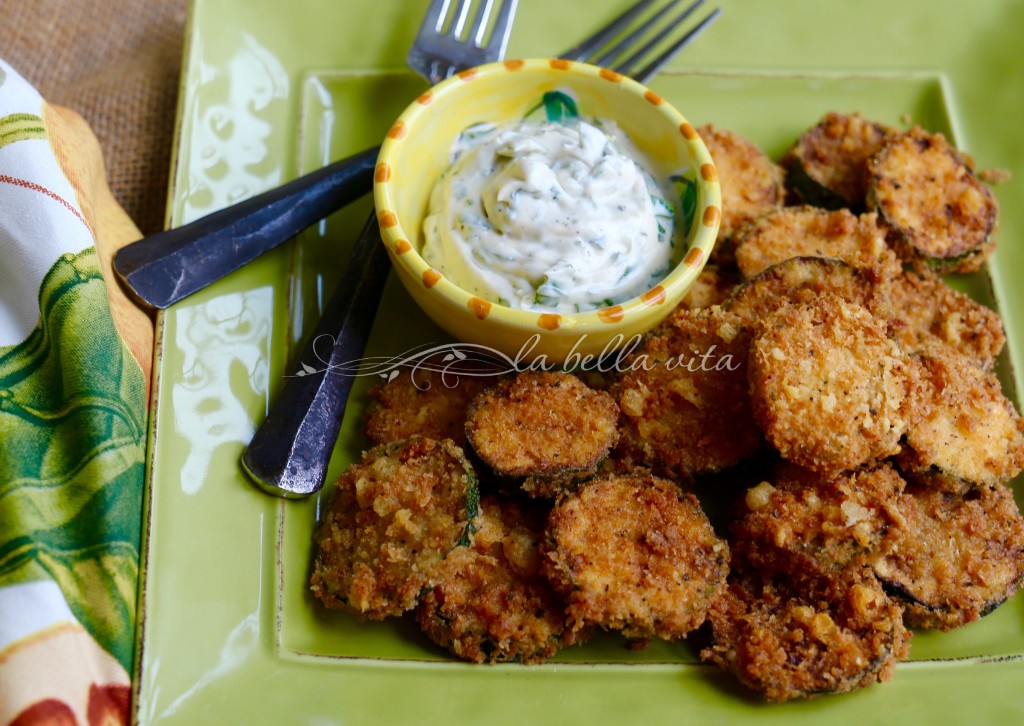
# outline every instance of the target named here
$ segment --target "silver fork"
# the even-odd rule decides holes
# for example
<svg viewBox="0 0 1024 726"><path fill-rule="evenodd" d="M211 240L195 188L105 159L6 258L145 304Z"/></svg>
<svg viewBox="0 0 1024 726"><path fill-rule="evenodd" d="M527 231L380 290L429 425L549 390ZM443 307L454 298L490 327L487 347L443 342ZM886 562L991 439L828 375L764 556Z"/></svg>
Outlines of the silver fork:
<svg viewBox="0 0 1024 726"><path fill-rule="evenodd" d="M691 27L683 23L705 2L698 0L679 10L684 0L672 0L641 21L643 14L658 0L641 0L592 36L560 56L565 59L589 62L599 66L610 67L643 83L651 79L679 52L709 26L721 14L721 8L716 8ZM637 66L656 52L655 56L638 70ZM680 11L666 21L673 10ZM675 34L674 38L668 42L663 42Z"/></svg>
<svg viewBox="0 0 1024 726"><path fill-rule="evenodd" d="M407 57L408 66L435 84L464 69L503 58L512 29L512 23L518 0L486 0L478 9L474 19L471 15L473 0L432 0L423 23Z"/></svg>
<svg viewBox="0 0 1024 726"><path fill-rule="evenodd" d="M351 375L332 373L361 358L390 266L375 218L370 217L356 243L346 271L295 365L301 367L303 373L287 378L283 388L243 454L241 464L255 484L267 492L282 497L300 497L314 493L323 486L353 379ZM458 64L504 47L503 40L477 43L478 29L486 27L486 21L477 20L466 35L466 7L471 0L461 0L455 17L445 14L452 6L451 0L434 0L425 32L442 34L439 42L423 42L423 29L409 61L444 77L462 67ZM654 0L642 0L578 47L564 54L580 61L596 53L615 59L628 54L622 64L611 64L612 69L624 72L661 47L660 42L704 1L696 0L685 14L663 25L664 10L631 28L625 38L618 38ZM717 16L717 11L682 38L673 41L639 72L652 75ZM320 354L318 341L334 341L326 361ZM648 39L639 49L634 48L638 38ZM445 56L444 52L460 52L458 58ZM665 8L675 7L680 0L672 0Z"/></svg>
<svg viewBox="0 0 1024 726"><path fill-rule="evenodd" d="M177 228L150 235L117 251L112 265L127 291L144 306L162 309L215 282L370 191L379 146L330 164L280 186ZM502 57L510 34L517 0L483 0L473 15L474 0L433 0L409 56L410 65L423 76L436 81L434 74L449 74L462 63L476 65ZM683 0L673 0L645 20L640 19L656 0L640 0L581 44L565 52L561 57L607 65L645 82L719 15L717 9L681 37L668 43L662 43L704 0L698 0L668 21L668 13ZM633 68L654 51L660 54L637 72ZM628 58L618 59L632 49Z"/></svg>

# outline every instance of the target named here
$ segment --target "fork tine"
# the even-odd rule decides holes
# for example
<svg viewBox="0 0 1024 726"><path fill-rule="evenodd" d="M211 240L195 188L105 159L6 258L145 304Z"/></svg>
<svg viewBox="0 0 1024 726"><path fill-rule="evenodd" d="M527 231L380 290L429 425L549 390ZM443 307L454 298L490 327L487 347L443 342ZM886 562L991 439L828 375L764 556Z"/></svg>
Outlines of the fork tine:
<svg viewBox="0 0 1024 726"><path fill-rule="evenodd" d="M636 17L656 0L640 0L635 5L621 14L600 31L563 54L559 57L569 60L585 61L597 50L614 37Z"/></svg>
<svg viewBox="0 0 1024 726"><path fill-rule="evenodd" d="M634 74L630 74L635 79L644 84L656 75L672 58L710 25L722 13L721 8L716 8L695 26L641 70Z"/></svg>
<svg viewBox="0 0 1024 726"><path fill-rule="evenodd" d="M704 0L696 0L670 22L665 24L656 34L627 58L619 63L620 71L627 74L669 34L676 29L703 4ZM633 42L650 29L659 18L656 16L638 30L627 40ZM624 40L608 53L614 58L632 46ZM674 7L680 0L675 0L672 4L665 6L661 14Z"/></svg>
<svg viewBox="0 0 1024 726"><path fill-rule="evenodd" d="M503 58L512 32L512 20L515 14L518 0L497 0L501 3L496 16L490 38L483 47L487 49L494 48L497 43L496 57Z"/></svg>
<svg viewBox="0 0 1024 726"><path fill-rule="evenodd" d="M635 47L638 41L652 28L657 26L661 20L683 0L672 0L654 14L625 37L616 43L592 61L596 65L610 67L617 58L628 49ZM665 26L655 38L641 48L641 52L649 52L653 45L704 2L704 0L697 0L693 4L686 8L680 16ZM624 64L617 64L617 67L628 67L629 60ZM633 58L643 54L639 51Z"/></svg>
<svg viewBox="0 0 1024 726"><path fill-rule="evenodd" d="M485 0L477 9L474 22L469 32L465 37L479 47L483 45L483 37L487 30L487 22L491 14L495 0Z"/></svg>
<svg viewBox="0 0 1024 726"><path fill-rule="evenodd" d="M445 35L458 39L462 38L468 14L472 0L459 0L459 4L455 11L454 16L448 31Z"/></svg>
<svg viewBox="0 0 1024 726"><path fill-rule="evenodd" d="M447 15L447 10L451 0L432 0L425 14L419 35L423 35L423 30L431 25L431 19L433 19L433 28L435 33L440 33Z"/></svg>

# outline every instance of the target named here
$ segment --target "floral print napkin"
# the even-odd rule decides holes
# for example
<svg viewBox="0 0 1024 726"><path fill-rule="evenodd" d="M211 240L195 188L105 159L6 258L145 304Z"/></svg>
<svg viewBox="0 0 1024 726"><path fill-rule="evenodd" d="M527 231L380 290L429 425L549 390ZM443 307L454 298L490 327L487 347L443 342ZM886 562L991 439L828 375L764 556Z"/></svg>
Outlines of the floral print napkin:
<svg viewBox="0 0 1024 726"><path fill-rule="evenodd" d="M152 320L128 301L111 274L110 261L115 250L140 234L108 192L99 145L85 122L73 112L48 103L11 67L0 59L0 723L108 724L128 721L134 639L147 423L147 401L153 337Z"/></svg>

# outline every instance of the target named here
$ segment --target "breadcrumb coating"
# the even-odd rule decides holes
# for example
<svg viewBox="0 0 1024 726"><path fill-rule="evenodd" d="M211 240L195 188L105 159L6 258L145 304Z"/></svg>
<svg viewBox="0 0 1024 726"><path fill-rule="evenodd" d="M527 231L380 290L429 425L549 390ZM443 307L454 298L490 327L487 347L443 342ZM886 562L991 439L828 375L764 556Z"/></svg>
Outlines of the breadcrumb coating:
<svg viewBox="0 0 1024 726"><path fill-rule="evenodd" d="M974 486L992 486L1006 482L1016 476L1024 466L1024 421L1002 391L998 378L992 373L979 369L963 356L942 348L933 348L918 355L922 377L918 394L921 417L906 431L906 446L898 461L904 470L934 486L957 491Z"/></svg>
<svg viewBox="0 0 1024 726"><path fill-rule="evenodd" d="M794 465L785 465L771 478L749 489L744 497L743 514L731 526L731 541L735 556L764 573L783 573L795 579L811 576L830 577L851 566L869 566L883 554L889 532L901 522L896 506L906 483L891 465L887 464L860 470L834 478L823 477Z"/></svg>
<svg viewBox="0 0 1024 726"><path fill-rule="evenodd" d="M915 627L948 630L976 620L1002 603L1016 591L1024 575L1024 523L1009 487L980 488L961 495L920 486L909 487L901 498L898 508L903 520L887 553L874 564L874 572L897 596L906 601L908 622Z"/></svg>
<svg viewBox="0 0 1024 726"><path fill-rule="evenodd" d="M345 609L364 619L374 620L399 614L414 607L423 590L434 585L446 555L460 544L468 545L478 499L475 476L461 449L449 440L416 438L370 449L340 477L318 536L318 550L311 582L312 593L327 607Z"/></svg>
<svg viewBox="0 0 1024 726"><path fill-rule="evenodd" d="M896 339L903 349L911 354L937 345L943 345L966 357L975 365L984 369L991 369L1006 340L1001 318L997 313L947 285L942 279L926 267L920 267L893 278L886 287L892 311L891 316L901 324L895 328Z"/></svg>
<svg viewBox="0 0 1024 726"><path fill-rule="evenodd" d="M869 179L868 162L881 148L887 138L899 132L894 128L865 119L857 113L847 114L828 112L818 124L802 134L783 158L782 163L787 172L787 185L802 202L832 209L843 207L859 210L864 210Z"/></svg>
<svg viewBox="0 0 1024 726"><path fill-rule="evenodd" d="M385 383L373 387L370 392L373 403L369 410L365 433L374 444L382 444L408 438L415 435L439 439L449 438L462 447L466 444L465 424L467 407L474 396L497 381L497 375L485 368L464 367L445 370L424 369L405 371Z"/></svg>
<svg viewBox="0 0 1024 726"><path fill-rule="evenodd" d="M720 470L733 465L757 452L764 442L752 415L747 388L747 363L750 335L740 318L717 307L700 310L678 310L649 336L644 347L630 361L617 386L619 406L639 437L665 466L679 476Z"/></svg>
<svg viewBox="0 0 1024 726"><path fill-rule="evenodd" d="M825 294L812 304L784 306L765 318L752 341L749 363L750 396L754 415L768 439L785 459L827 476L835 476L896 454L912 416L913 365L887 333L885 325L865 308Z"/></svg>
<svg viewBox="0 0 1024 726"><path fill-rule="evenodd" d="M520 373L477 395L469 406L466 427L467 437L476 454L499 476L524 478L524 490L534 496L553 496L577 479L591 475L617 441L619 409L611 395L588 387L576 376L562 372L529 372Z"/></svg>
<svg viewBox="0 0 1024 726"><path fill-rule="evenodd" d="M834 578L804 582L799 590L784 578L763 578L752 572L732 574L726 592L709 613L714 643L702 651L702 657L733 673L743 685L763 694L769 701L783 701L852 691L891 678L897 661L907 656L911 634L904 628L902 608L886 595L875 578L858 568L850 568Z"/></svg>
<svg viewBox="0 0 1024 726"><path fill-rule="evenodd" d="M833 294L851 303L859 304L878 314L888 314L889 303L886 295L870 274L835 258L813 257L794 257L772 265L738 287L722 305L725 309L742 317L748 325L753 325L786 304L808 304L825 294Z"/></svg>
<svg viewBox="0 0 1024 726"><path fill-rule="evenodd" d="M508 498L482 497L480 504L481 511L472 546L453 550L445 560L435 586L423 596L416 611L416 620L428 637L460 658L474 662L509 662L540 663L556 654L563 644L563 633L566 629L565 604L541 574L540 540L546 511Z"/></svg>
<svg viewBox="0 0 1024 726"><path fill-rule="evenodd" d="M722 213L717 242L712 253L712 260L727 267L733 263L731 238L746 224L771 210L782 206L785 197L784 170L769 158L756 144L734 132L708 124L698 128L697 131L711 155L721 187L722 201Z"/></svg>
<svg viewBox="0 0 1024 726"><path fill-rule="evenodd" d="M592 626L620 630L629 637L658 637L676 640L703 624L710 604L721 592L728 569L729 554L726 542L715 535L696 498L669 481L639 471L631 475L611 476L588 482L577 491L560 499L550 514L543 549L543 568L550 582L567 600L570 625L575 631Z"/></svg>
<svg viewBox="0 0 1024 726"><path fill-rule="evenodd" d="M892 137L871 160L868 204L893 231L905 255L911 259L923 259L943 272L973 272L978 270L995 249L994 234L998 211L996 201L988 189L977 177L968 161L940 134L933 134L917 127Z"/></svg>
<svg viewBox="0 0 1024 726"><path fill-rule="evenodd" d="M846 209L828 211L808 206L785 208L765 215L746 227L735 239L737 265L745 278L750 279L772 265L794 257L819 257L838 258L853 266L867 270L881 279L893 277L901 271L899 258L886 242L885 231L874 214L854 215Z"/></svg>

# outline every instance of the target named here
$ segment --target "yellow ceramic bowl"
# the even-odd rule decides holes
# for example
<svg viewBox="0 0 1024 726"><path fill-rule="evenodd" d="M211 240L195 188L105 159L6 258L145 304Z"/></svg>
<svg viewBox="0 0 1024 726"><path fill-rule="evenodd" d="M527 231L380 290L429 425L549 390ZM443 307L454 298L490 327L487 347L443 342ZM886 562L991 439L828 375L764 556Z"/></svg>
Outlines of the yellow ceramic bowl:
<svg viewBox="0 0 1024 726"><path fill-rule="evenodd" d="M581 362L582 356L600 354L648 330L670 313L699 275L714 244L720 220L721 192L710 154L692 126L675 108L644 86L617 73L586 64L560 60L536 59L489 64L464 72L433 87L410 105L393 125L383 143L376 170L374 196L382 236L401 282L430 318L459 341L483 345L508 355L530 361L542 355L552 364ZM419 254L423 243L423 225L433 184L450 165L450 150L460 133L476 123L518 121L539 104L545 92L563 90L576 99L580 117L613 119L666 177L679 174L696 194L692 221L671 272L652 289L637 297L611 307L575 314L558 314L514 309L475 297L429 266Z"/></svg>

